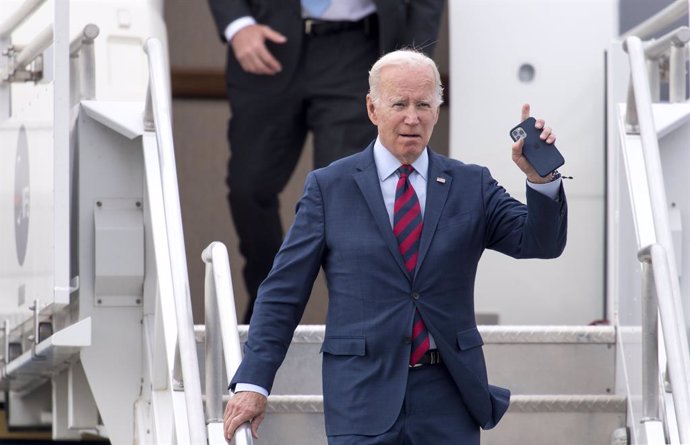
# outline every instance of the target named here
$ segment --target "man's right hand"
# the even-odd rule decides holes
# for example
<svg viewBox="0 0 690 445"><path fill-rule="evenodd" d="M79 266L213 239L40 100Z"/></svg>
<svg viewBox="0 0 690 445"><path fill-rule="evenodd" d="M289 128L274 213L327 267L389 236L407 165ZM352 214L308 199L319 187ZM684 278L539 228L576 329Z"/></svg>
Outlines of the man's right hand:
<svg viewBox="0 0 690 445"><path fill-rule="evenodd" d="M241 29L232 38L231 43L235 56L244 70L249 73L261 75L272 75L276 74L282 70L281 64L271 53L265 45L265 41L269 40L275 43L281 44L287 41L286 37L266 25L254 24Z"/></svg>
<svg viewBox="0 0 690 445"><path fill-rule="evenodd" d="M224 417L224 431L226 440L229 441L233 438L238 427L247 422L251 422L251 427L252 435L255 439L258 438L258 429L260 424L264 419L267 402L267 398L263 395L255 392L247 391L235 393L226 406Z"/></svg>

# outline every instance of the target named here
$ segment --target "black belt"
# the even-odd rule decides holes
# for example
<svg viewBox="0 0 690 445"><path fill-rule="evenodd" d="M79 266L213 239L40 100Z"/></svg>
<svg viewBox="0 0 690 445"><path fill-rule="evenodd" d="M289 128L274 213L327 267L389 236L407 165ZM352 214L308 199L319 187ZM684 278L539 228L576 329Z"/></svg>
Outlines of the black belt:
<svg viewBox="0 0 690 445"><path fill-rule="evenodd" d="M337 33L361 29L367 35L371 35L377 31L377 19L376 14L372 14L358 21L331 21L308 18L303 20L304 28L304 34L310 36L321 36L335 34Z"/></svg>
<svg viewBox="0 0 690 445"><path fill-rule="evenodd" d="M415 365L410 365L410 368L415 368L428 365L434 365L442 362L440 354L436 348L432 350L428 350L420 359Z"/></svg>

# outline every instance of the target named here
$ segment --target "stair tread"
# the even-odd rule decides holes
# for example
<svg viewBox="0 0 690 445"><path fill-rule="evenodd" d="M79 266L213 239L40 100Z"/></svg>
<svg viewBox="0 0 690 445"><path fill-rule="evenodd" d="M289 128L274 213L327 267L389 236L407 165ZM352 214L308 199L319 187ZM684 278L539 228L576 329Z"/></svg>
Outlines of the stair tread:
<svg viewBox="0 0 690 445"><path fill-rule="evenodd" d="M479 325L478 327L485 344L526 343L560 343L615 344L615 328L611 326L587 326L553 325L546 326L538 325ZM292 343L305 344L319 344L323 342L325 330L325 325L299 325L294 332ZM205 325L195 325L196 341L202 342L205 336ZM238 329L241 342L247 341L248 325L239 325Z"/></svg>
<svg viewBox="0 0 690 445"><path fill-rule="evenodd" d="M625 396L609 395L585 395L551 394L549 395L511 395L511 404L509 410L513 412L533 413L546 412L553 413L557 412L566 413L626 413L626 400ZM272 413L286 413L291 412L319 414L323 412L323 395L270 395L267 412Z"/></svg>

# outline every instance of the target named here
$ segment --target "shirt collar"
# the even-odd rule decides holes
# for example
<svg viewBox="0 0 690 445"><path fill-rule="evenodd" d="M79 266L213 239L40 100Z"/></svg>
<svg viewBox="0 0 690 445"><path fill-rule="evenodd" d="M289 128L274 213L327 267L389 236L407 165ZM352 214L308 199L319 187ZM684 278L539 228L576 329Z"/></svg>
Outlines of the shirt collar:
<svg viewBox="0 0 690 445"><path fill-rule="evenodd" d="M381 182L382 182L394 173L401 165L400 161L387 149L383 145L378 137L377 138L374 145L374 158L379 178ZM411 164L416 172L425 180L427 179L429 160L426 148L417 159Z"/></svg>

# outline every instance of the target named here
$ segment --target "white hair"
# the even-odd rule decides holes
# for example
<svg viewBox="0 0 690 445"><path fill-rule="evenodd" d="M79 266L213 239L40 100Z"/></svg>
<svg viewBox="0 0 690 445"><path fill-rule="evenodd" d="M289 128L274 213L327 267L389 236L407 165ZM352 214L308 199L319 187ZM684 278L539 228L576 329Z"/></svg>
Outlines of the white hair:
<svg viewBox="0 0 690 445"><path fill-rule="evenodd" d="M369 94L373 102L377 103L379 99L380 89L381 72L383 68L390 66L423 67L431 68L434 76L434 80L436 88L436 102L435 106L440 106L443 102L443 88L438 68L435 62L430 58L421 52L411 49L401 49L386 54L379 59L372 67L369 73Z"/></svg>

